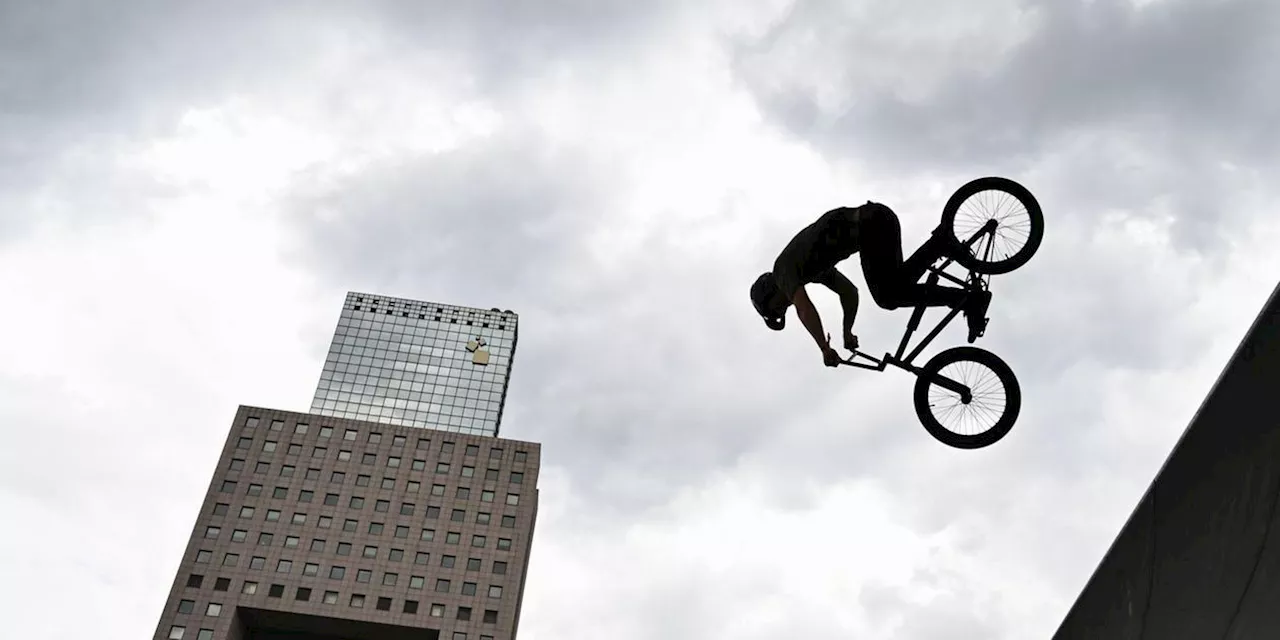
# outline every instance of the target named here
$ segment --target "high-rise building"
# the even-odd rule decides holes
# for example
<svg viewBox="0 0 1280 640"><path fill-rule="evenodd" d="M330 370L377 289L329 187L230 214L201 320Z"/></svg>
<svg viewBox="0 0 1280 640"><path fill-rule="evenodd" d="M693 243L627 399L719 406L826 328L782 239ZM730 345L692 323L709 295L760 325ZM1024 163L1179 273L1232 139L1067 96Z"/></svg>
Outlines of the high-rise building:
<svg viewBox="0 0 1280 640"><path fill-rule="evenodd" d="M347 295L310 410L316 414L490 436L498 435L517 338L518 315L510 311L488 310L353 292Z"/></svg>
<svg viewBox="0 0 1280 640"><path fill-rule="evenodd" d="M516 636L537 511L540 444L492 436L497 430L515 336L515 315L351 293L317 392L318 409L305 413L239 406L154 634L155 640L514 640ZM498 390L496 414L456 399L481 401L481 389ZM441 309L426 325L386 320L427 309ZM470 335L463 343L464 358L448 352L445 346ZM419 421L441 420L440 429L419 427ZM334 387L349 397L327 397ZM426 412L410 403L428 403ZM501 380L485 378L501 370Z"/></svg>

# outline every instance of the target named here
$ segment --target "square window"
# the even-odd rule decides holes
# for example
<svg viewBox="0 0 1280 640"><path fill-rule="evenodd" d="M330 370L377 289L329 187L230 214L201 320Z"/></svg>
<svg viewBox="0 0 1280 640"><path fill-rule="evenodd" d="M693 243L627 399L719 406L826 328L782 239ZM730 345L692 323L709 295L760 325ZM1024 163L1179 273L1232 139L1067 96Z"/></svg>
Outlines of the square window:
<svg viewBox="0 0 1280 640"><path fill-rule="evenodd" d="M299 525L305 524L307 518L307 514L303 513L295 512L292 518L292 524Z"/></svg>
<svg viewBox="0 0 1280 640"><path fill-rule="evenodd" d="M389 550L388 559L389 561L396 562L403 561L404 553L404 549L393 549L395 548Z"/></svg>
<svg viewBox="0 0 1280 640"><path fill-rule="evenodd" d="M369 583L371 580L372 571L365 569L359 569L357 572L356 581L360 583Z"/></svg>
<svg viewBox="0 0 1280 640"><path fill-rule="evenodd" d="M472 457L478 455L478 451L479 449L478 445L468 444L465 448L464 456Z"/></svg>
<svg viewBox="0 0 1280 640"><path fill-rule="evenodd" d="M268 532L261 532L259 536L258 543L261 546L270 546L273 541L273 534Z"/></svg>
<svg viewBox="0 0 1280 640"><path fill-rule="evenodd" d="M382 434L377 432L371 432L368 437L368 443L373 444L377 444L381 442L382 438Z"/></svg>
<svg viewBox="0 0 1280 640"><path fill-rule="evenodd" d="M369 486L371 480L371 476L363 474L357 476L356 482L356 486L361 487L365 487Z"/></svg>
<svg viewBox="0 0 1280 640"><path fill-rule="evenodd" d="M394 537L400 539L407 539L409 532L409 527L402 525L398 525L394 531Z"/></svg>
<svg viewBox="0 0 1280 640"><path fill-rule="evenodd" d="M511 539L503 538L499 538L497 544L497 548L500 550L510 550L512 542Z"/></svg>
<svg viewBox="0 0 1280 640"><path fill-rule="evenodd" d="M361 463L365 465L372 465L376 463L376 454L372 453L364 453L362 456Z"/></svg>
<svg viewBox="0 0 1280 640"><path fill-rule="evenodd" d="M441 453L446 454L451 454L454 450L454 443L446 441L441 443Z"/></svg>
<svg viewBox="0 0 1280 640"><path fill-rule="evenodd" d="M438 519L440 512L440 507L436 506L426 506L426 512L425 517L428 519Z"/></svg>
<svg viewBox="0 0 1280 640"><path fill-rule="evenodd" d="M429 559L429 552L424 552L420 551L415 553L415 564L424 565L428 563Z"/></svg>
<svg viewBox="0 0 1280 640"><path fill-rule="evenodd" d="M263 487L259 484L250 484L245 495L253 497L260 496L262 492Z"/></svg>
<svg viewBox="0 0 1280 640"><path fill-rule="evenodd" d="M441 484L433 484L431 490L431 495L436 496L443 496L445 492L445 485Z"/></svg>
<svg viewBox="0 0 1280 640"><path fill-rule="evenodd" d="M440 556L440 566L441 566L447 569L452 569L454 563L458 560L457 556Z"/></svg>
<svg viewBox="0 0 1280 640"><path fill-rule="evenodd" d="M483 622L487 624L497 624L498 612L495 610L485 610L484 615Z"/></svg>
<svg viewBox="0 0 1280 640"><path fill-rule="evenodd" d="M313 448L312 458L317 459L322 459L326 457L328 448L324 447L317 446Z"/></svg>
<svg viewBox="0 0 1280 640"><path fill-rule="evenodd" d="M356 608L363 608L365 601L365 596L361 594L353 594L350 600L350 606Z"/></svg>
<svg viewBox="0 0 1280 640"><path fill-rule="evenodd" d="M422 459L414 459L411 464L411 469L415 471L421 471L425 470L425 466L426 462Z"/></svg>
<svg viewBox="0 0 1280 640"><path fill-rule="evenodd" d="M318 527L322 529L327 529L331 527L332 523L332 516L320 516L317 523Z"/></svg>
<svg viewBox="0 0 1280 640"><path fill-rule="evenodd" d="M304 563L303 576L313 577L318 576L318 572L319 566L315 563Z"/></svg>
<svg viewBox="0 0 1280 640"><path fill-rule="evenodd" d="M209 539L215 539L219 536L220 532L220 528L215 526L210 526L205 529L204 538Z"/></svg>
<svg viewBox="0 0 1280 640"><path fill-rule="evenodd" d="M471 618L471 607L459 607L456 616L457 620L469 621Z"/></svg>
<svg viewBox="0 0 1280 640"><path fill-rule="evenodd" d="M437 579L435 591L438 592L445 593L449 592L450 586L450 581L447 579L440 578L442 579Z"/></svg>
<svg viewBox="0 0 1280 640"><path fill-rule="evenodd" d="M310 546L310 550L313 552L323 552L325 547L326 541L322 539L313 539Z"/></svg>
<svg viewBox="0 0 1280 640"><path fill-rule="evenodd" d="M338 456L338 461L349 461L351 458L352 452L348 450L340 450Z"/></svg>
<svg viewBox="0 0 1280 640"><path fill-rule="evenodd" d="M352 429L347 429L344 433L344 440L349 441L356 441L357 432Z"/></svg>
<svg viewBox="0 0 1280 640"><path fill-rule="evenodd" d="M295 425L294 434L306 434L309 429L309 425L305 423L299 423Z"/></svg>
<svg viewBox="0 0 1280 640"><path fill-rule="evenodd" d="M470 495L470 489L467 487L457 487L456 492L456 499L464 500L469 499Z"/></svg>
<svg viewBox="0 0 1280 640"><path fill-rule="evenodd" d="M287 495L287 488L278 486L273 489L272 499L284 499Z"/></svg>
<svg viewBox="0 0 1280 640"><path fill-rule="evenodd" d="M430 615L433 617L443 617L445 610L444 604L431 604Z"/></svg>
<svg viewBox="0 0 1280 640"><path fill-rule="evenodd" d="M192 600L182 599L178 605L177 612L181 614L188 614L194 612L194 601Z"/></svg>
<svg viewBox="0 0 1280 640"><path fill-rule="evenodd" d="M416 614L418 610L418 602L413 600L405 600L403 608L403 612L409 614Z"/></svg>
<svg viewBox="0 0 1280 640"><path fill-rule="evenodd" d="M301 454L301 445L294 443L288 446L287 451L287 455L291 456L295 456Z"/></svg>
<svg viewBox="0 0 1280 640"><path fill-rule="evenodd" d="M389 500L377 500L375 503L375 512L385 512L389 511Z"/></svg>
<svg viewBox="0 0 1280 640"><path fill-rule="evenodd" d="M230 461L229 470L238 471L243 469L245 465L245 460L238 458L234 458Z"/></svg>
<svg viewBox="0 0 1280 640"><path fill-rule="evenodd" d="M436 474L447 474L450 468L450 464L446 462L438 462L436 466Z"/></svg>
<svg viewBox="0 0 1280 640"><path fill-rule="evenodd" d="M332 566L329 573L329 577L332 579L340 579L344 578L345 574L345 567L339 566Z"/></svg>
<svg viewBox="0 0 1280 640"><path fill-rule="evenodd" d="M336 591L325 591L323 598L324 604L337 604L339 595Z"/></svg>
<svg viewBox="0 0 1280 640"><path fill-rule="evenodd" d="M239 543L244 542L247 538L247 531L238 529L233 531L231 538L233 542Z"/></svg>
<svg viewBox="0 0 1280 640"><path fill-rule="evenodd" d="M390 468L396 468L400 467L401 458L397 457L389 457L387 461L387 466Z"/></svg>
<svg viewBox="0 0 1280 640"><path fill-rule="evenodd" d="M320 429L318 434L319 438L327 438L331 437L332 433L332 428L327 426L322 426Z"/></svg>
<svg viewBox="0 0 1280 640"><path fill-rule="evenodd" d="M241 594L252 595L257 593L257 582L247 581L242 584Z"/></svg>
<svg viewBox="0 0 1280 640"><path fill-rule="evenodd" d="M416 449L427 449L430 444L430 439L424 438L420 438L417 440Z"/></svg>
<svg viewBox="0 0 1280 640"><path fill-rule="evenodd" d="M343 530L346 532L355 532L357 529L358 521L353 519L347 519L344 521Z"/></svg>
<svg viewBox="0 0 1280 640"><path fill-rule="evenodd" d="M499 460L502 458L503 450L500 448L491 448L489 458L491 460Z"/></svg>
<svg viewBox="0 0 1280 640"><path fill-rule="evenodd" d="M491 514L487 512L477 512L476 523L481 524L489 524L491 520Z"/></svg>
<svg viewBox="0 0 1280 640"><path fill-rule="evenodd" d="M471 571L480 571L482 562L480 558L473 557L468 559L467 564L466 570L470 572Z"/></svg>
<svg viewBox="0 0 1280 640"><path fill-rule="evenodd" d="M411 576L409 585L411 589L420 589L424 587L425 580L425 576Z"/></svg>
<svg viewBox="0 0 1280 640"><path fill-rule="evenodd" d="M384 523L372 522L369 527L369 533L373 535L382 535L384 528Z"/></svg>
<svg viewBox="0 0 1280 640"><path fill-rule="evenodd" d="M337 506L339 498L338 494L331 493L327 493L323 500L323 504L329 506Z"/></svg>
<svg viewBox="0 0 1280 640"><path fill-rule="evenodd" d="M285 465L281 467L280 477L293 477L296 470L295 466L289 465Z"/></svg>
<svg viewBox="0 0 1280 640"><path fill-rule="evenodd" d="M216 617L220 615L223 606L219 603L214 603L210 602L207 606L205 615L211 617Z"/></svg>
<svg viewBox="0 0 1280 640"><path fill-rule="evenodd" d="M506 504L509 505L514 506L519 504L519 495L512 493L508 493L506 497Z"/></svg>
<svg viewBox="0 0 1280 640"><path fill-rule="evenodd" d="M523 480L523 472L511 472L510 479L511 483L516 484L522 484Z"/></svg>
<svg viewBox="0 0 1280 640"><path fill-rule="evenodd" d="M251 416L246 418L245 424L246 428L253 429L257 427L260 422L260 418Z"/></svg>
<svg viewBox="0 0 1280 640"><path fill-rule="evenodd" d="M254 570L262 570L265 566L265 557L255 556L251 558L250 568Z"/></svg>
<svg viewBox="0 0 1280 640"><path fill-rule="evenodd" d="M270 598L282 598L284 593L285 588L284 585L278 584L273 584L269 587L268 596Z"/></svg>
<svg viewBox="0 0 1280 640"><path fill-rule="evenodd" d="M491 468L486 470L485 481L497 481L499 477L499 470Z"/></svg>
<svg viewBox="0 0 1280 640"><path fill-rule="evenodd" d="M400 515L413 515L414 511L414 504L410 503L402 503L400 510Z"/></svg>
<svg viewBox="0 0 1280 640"><path fill-rule="evenodd" d="M526 462L527 458L527 452L523 451L516 451L514 458L515 463L522 463Z"/></svg>
<svg viewBox="0 0 1280 640"><path fill-rule="evenodd" d="M501 521L501 527L506 528L514 528L515 524L515 517L508 515L503 515Z"/></svg>
<svg viewBox="0 0 1280 640"><path fill-rule="evenodd" d="M460 541L460 532L448 532L446 535L446 544L458 544Z"/></svg>
<svg viewBox="0 0 1280 640"><path fill-rule="evenodd" d="M395 483L394 478L384 477L381 482L381 487L384 489L394 489Z"/></svg>
<svg viewBox="0 0 1280 640"><path fill-rule="evenodd" d="M477 588L477 584L472 582L464 582L462 589L462 595L475 595Z"/></svg>
<svg viewBox="0 0 1280 640"><path fill-rule="evenodd" d="M489 490L482 490L481 497L481 502L493 502L495 495L493 491Z"/></svg>
<svg viewBox="0 0 1280 640"><path fill-rule="evenodd" d="M330 483L342 484L345 480L345 472L335 471L331 473Z"/></svg>
<svg viewBox="0 0 1280 640"><path fill-rule="evenodd" d="M351 496L349 503L349 507L353 509L359 509L363 508L364 504L364 498L359 496Z"/></svg>
<svg viewBox="0 0 1280 640"><path fill-rule="evenodd" d="M209 629L200 629L197 634L197 640L213 640L213 630Z"/></svg>
<svg viewBox="0 0 1280 640"><path fill-rule="evenodd" d="M237 485L235 481L226 480L222 482L220 491L223 493L233 493Z"/></svg>
<svg viewBox="0 0 1280 640"><path fill-rule="evenodd" d="M421 530L420 536L420 540L425 541L433 541L434 539L435 529L430 529L425 528Z"/></svg>
<svg viewBox="0 0 1280 640"><path fill-rule="evenodd" d="M298 536L287 536L285 540L284 547L292 549L293 548L297 548L300 540Z"/></svg>
<svg viewBox="0 0 1280 640"><path fill-rule="evenodd" d="M226 553L224 556L223 566L229 566L233 567L238 565L239 554L231 553Z"/></svg>
<svg viewBox="0 0 1280 640"><path fill-rule="evenodd" d="M420 489L420 482L416 481L408 481L406 486L406 490L410 493L417 493Z"/></svg>
<svg viewBox="0 0 1280 640"><path fill-rule="evenodd" d="M381 583L385 586L396 586L398 579L398 574L388 572L384 573L384 577Z"/></svg>
<svg viewBox="0 0 1280 640"><path fill-rule="evenodd" d="M451 513L451 521L456 522L463 522L465 519L465 510L459 509L453 509Z"/></svg>
<svg viewBox="0 0 1280 640"><path fill-rule="evenodd" d="M183 640L185 632L185 627L175 625L170 628L168 636L167 635L168 640Z"/></svg>
<svg viewBox="0 0 1280 640"><path fill-rule="evenodd" d="M186 583L186 587L191 588L201 588L203 580L203 576L199 574L190 574Z"/></svg>
<svg viewBox="0 0 1280 640"><path fill-rule="evenodd" d="M392 444L393 448L396 447L403 447L406 442L405 436L395 435L397 436L393 436L393 440Z"/></svg>
<svg viewBox="0 0 1280 640"><path fill-rule="evenodd" d="M340 542L337 547L337 555L344 556L349 556L351 552L352 545L347 542Z"/></svg>
<svg viewBox="0 0 1280 640"><path fill-rule="evenodd" d="M268 453L276 451L278 442L268 440L263 443L262 451Z"/></svg>
<svg viewBox="0 0 1280 640"><path fill-rule="evenodd" d="M383 611L389 611L391 608L391 599L387 597L379 597L376 604L376 609Z"/></svg>
<svg viewBox="0 0 1280 640"><path fill-rule="evenodd" d="M237 442L237 449L249 449L251 446L253 438L248 437L240 437Z"/></svg>
<svg viewBox="0 0 1280 640"><path fill-rule="evenodd" d="M283 428L283 420L272 420L270 428L271 431L281 431Z"/></svg>
<svg viewBox="0 0 1280 640"><path fill-rule="evenodd" d="M282 573L287 574L291 572L292 566L292 560L282 559L277 562L278 563L276 571L278 573Z"/></svg>
<svg viewBox="0 0 1280 640"><path fill-rule="evenodd" d="M213 515L218 516L222 516L227 514L229 509L229 504L225 503L216 503L213 510Z"/></svg>
<svg viewBox="0 0 1280 640"><path fill-rule="evenodd" d="M474 478L476 474L476 467L462 467L462 477L467 478Z"/></svg>
<svg viewBox="0 0 1280 640"><path fill-rule="evenodd" d="M502 594L502 587L498 585L490 585L488 591L488 598L501 598Z"/></svg>
<svg viewBox="0 0 1280 640"><path fill-rule="evenodd" d="M493 561L492 572L498 575L505 575L507 571L507 563L503 561Z"/></svg>
<svg viewBox="0 0 1280 640"><path fill-rule="evenodd" d="M269 463L265 461L256 462L255 467L254 474L266 474L270 467Z"/></svg>
<svg viewBox="0 0 1280 640"><path fill-rule="evenodd" d="M296 591L295 600L300 601L309 601L311 596L312 591L310 588L302 587L298 587Z"/></svg>
<svg viewBox="0 0 1280 640"><path fill-rule="evenodd" d="M472 547L481 548L485 547L486 541L486 537L482 535L473 535L471 545Z"/></svg>

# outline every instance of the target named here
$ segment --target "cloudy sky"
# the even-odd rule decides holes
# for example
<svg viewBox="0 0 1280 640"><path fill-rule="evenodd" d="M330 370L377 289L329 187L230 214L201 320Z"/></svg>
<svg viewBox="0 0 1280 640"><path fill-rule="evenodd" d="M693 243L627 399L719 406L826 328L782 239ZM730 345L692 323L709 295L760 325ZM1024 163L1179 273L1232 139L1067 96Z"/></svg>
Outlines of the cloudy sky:
<svg viewBox="0 0 1280 640"><path fill-rule="evenodd" d="M522 640L844 638L930 640L1049 638L1272 289L1280 269L1278 158L1280 6L1269 0L795 0L220 2L0 0L0 422L7 440L0 452L0 617L24 639L79 638L134 639L152 634L230 419L238 403L306 410L345 291L351 290L519 311L522 327L503 435L543 443L542 504L521 626ZM876 199L898 210L908 251L927 236L949 192L973 176L1014 177L1038 195L1048 222L1043 248L1025 268L994 280L990 330L978 345L1002 355L1021 377L1023 416L1008 438L986 451L955 451L930 440L913 414L910 375L827 368L803 331L769 332L752 312L746 289L796 230L829 208ZM856 330L871 352L893 349L909 311L885 312L866 301ZM814 294L831 327L840 318L834 295ZM958 323L938 346L965 341ZM844 270L862 287L856 258Z"/></svg>

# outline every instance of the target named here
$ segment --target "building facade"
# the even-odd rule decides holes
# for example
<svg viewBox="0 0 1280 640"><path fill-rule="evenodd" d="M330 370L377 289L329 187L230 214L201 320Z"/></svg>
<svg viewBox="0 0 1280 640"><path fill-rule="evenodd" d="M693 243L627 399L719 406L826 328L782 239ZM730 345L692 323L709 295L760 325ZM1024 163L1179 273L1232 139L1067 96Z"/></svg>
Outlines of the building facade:
<svg viewBox="0 0 1280 640"><path fill-rule="evenodd" d="M517 339L518 316L512 311L488 310L353 292L347 294L310 410L316 414L479 435L498 436Z"/></svg>
<svg viewBox="0 0 1280 640"><path fill-rule="evenodd" d="M155 632L155 640L332 640L400 640L511 640L516 634L537 510L540 447L537 443L243 406L239 407Z"/></svg>

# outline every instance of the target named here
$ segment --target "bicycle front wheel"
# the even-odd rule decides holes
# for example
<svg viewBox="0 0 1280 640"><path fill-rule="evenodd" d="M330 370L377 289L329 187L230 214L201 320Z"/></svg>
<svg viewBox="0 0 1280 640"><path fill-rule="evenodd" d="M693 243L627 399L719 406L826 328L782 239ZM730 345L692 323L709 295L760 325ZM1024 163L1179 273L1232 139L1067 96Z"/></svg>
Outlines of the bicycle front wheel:
<svg viewBox="0 0 1280 640"><path fill-rule="evenodd" d="M917 379L914 390L915 409L926 431L943 444L961 449L974 449L990 446L1007 435L1019 415L1022 397L1019 384L1011 368L995 354L977 347L959 346L940 352L926 363ZM935 375L967 387L970 397L966 403L960 394L936 384Z"/></svg>

